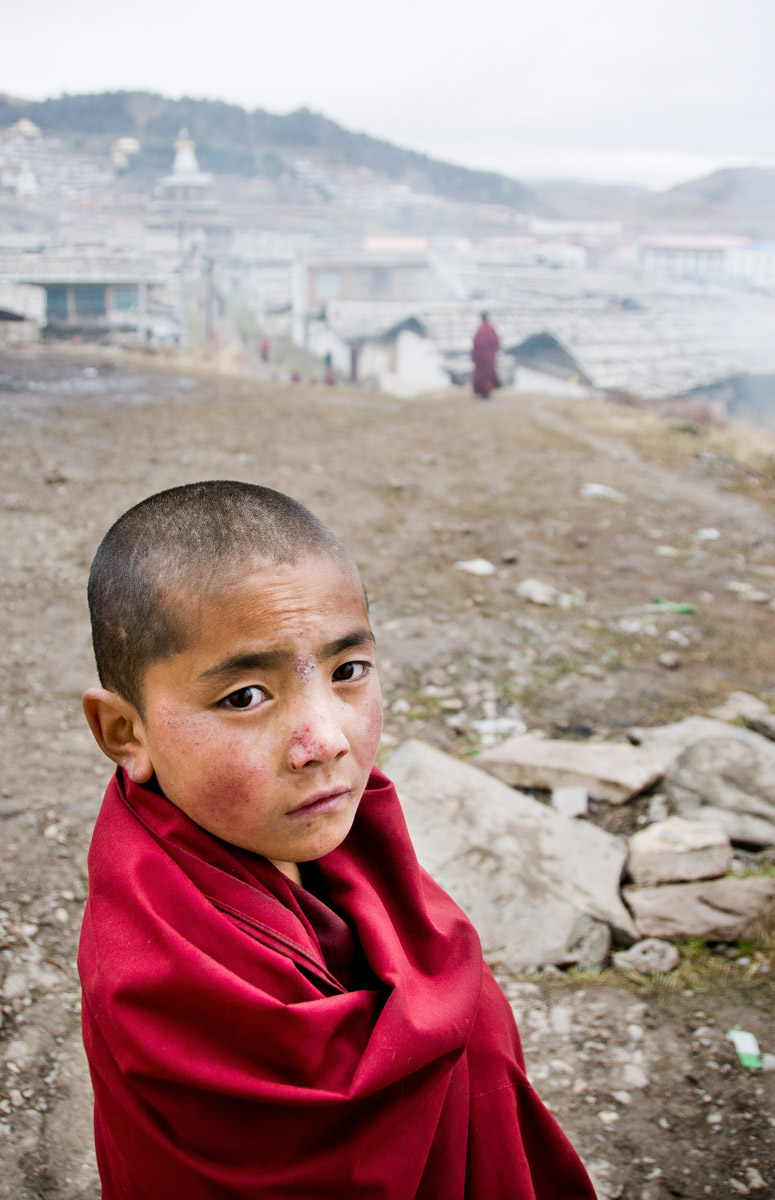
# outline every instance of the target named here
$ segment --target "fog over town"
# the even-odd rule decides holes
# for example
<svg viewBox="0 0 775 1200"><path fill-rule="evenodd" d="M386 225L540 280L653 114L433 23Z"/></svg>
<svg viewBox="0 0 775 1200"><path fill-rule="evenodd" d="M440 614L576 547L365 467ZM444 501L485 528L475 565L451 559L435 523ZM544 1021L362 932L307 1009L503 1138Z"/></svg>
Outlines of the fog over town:
<svg viewBox="0 0 775 1200"><path fill-rule="evenodd" d="M304 37L292 37L289 17L228 2L216 30L177 4L143 22L144 9L78 23L78 4L65 18L44 1L13 15L0 59L5 97L0 103L0 292L5 340L72 336L234 354L266 364L271 343L275 371L305 378L323 363L341 377L405 396L468 382L470 341L481 310L489 310L500 336L502 381L524 390L537 384L574 393L614 390L657 400L703 389L717 406L768 408L761 381L774 370L773 293L775 286L775 179L766 100L774 88L762 48L774 19L768 7L752 0L737 7L733 24L723 4L563 3L480 6L473 30L462 6L416 12L401 2L364 25L349 0L302 12ZM34 53L17 54L35 12L48 31ZM68 55L59 54L56 29L70 30ZM256 50L249 63L236 52L246 37Z"/></svg>

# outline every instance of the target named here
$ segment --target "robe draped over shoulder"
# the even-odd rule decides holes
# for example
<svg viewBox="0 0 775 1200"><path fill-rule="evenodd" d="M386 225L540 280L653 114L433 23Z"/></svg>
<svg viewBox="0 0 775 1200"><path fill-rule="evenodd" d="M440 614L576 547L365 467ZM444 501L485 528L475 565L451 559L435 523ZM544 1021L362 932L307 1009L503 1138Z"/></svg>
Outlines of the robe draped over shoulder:
<svg viewBox="0 0 775 1200"><path fill-rule="evenodd" d="M158 792L133 784L120 770L111 781L96 825L89 860L90 884L80 948L84 1037L95 1093L95 1134L104 1200L356 1200L594 1200L593 1189L575 1152L527 1082L516 1026L507 1002L484 964L477 935L465 915L417 863L394 788L375 768L348 839L311 868L312 894L294 885L267 860L221 841L200 828Z"/></svg>

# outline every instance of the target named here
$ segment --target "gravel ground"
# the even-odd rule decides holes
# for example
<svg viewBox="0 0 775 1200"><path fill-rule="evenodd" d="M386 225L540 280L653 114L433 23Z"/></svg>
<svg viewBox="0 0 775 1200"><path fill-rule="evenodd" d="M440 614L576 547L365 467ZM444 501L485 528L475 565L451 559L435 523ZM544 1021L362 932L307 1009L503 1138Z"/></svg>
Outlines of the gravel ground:
<svg viewBox="0 0 775 1200"><path fill-rule="evenodd" d="M84 592L90 558L103 531L127 506L154 490L196 478L237 477L280 487L310 505L353 550L370 592L386 700L386 747L414 735L462 757L481 747L473 720L509 713L558 737L623 737L631 724L653 724L706 710L737 688L774 700L775 611L727 584L775 595L775 535L766 489L754 474L682 430L666 427L657 453L645 458L600 406L575 412L568 404L504 395L478 404L462 392L407 403L352 391L218 377L193 366L129 358L82 348L70 352L41 350L0 356L0 410L3 445L0 600L6 637L0 664L0 812L4 866L0 921L2 1004L0 1099L0 1196L95 1200L99 1191L91 1143L90 1089L80 1046L75 948L85 889L85 854L108 770L82 721L79 695L93 680ZM533 1078L595 1175L601 1197L653 1199L775 1193L775 1071L746 1072L724 1035L732 1025L754 1031L764 1050L775 1054L772 977L766 939L737 959L701 953L676 979L651 986L613 974L502 981L515 1006ZM516 597L516 584L535 577L556 587L562 602L543 609ZM595 810L592 818L616 833L632 831L639 807ZM454 562L482 556L497 565L497 574L479 579L455 569ZM693 603L695 613L673 615L649 606L655 596ZM589 482L615 488L621 499L581 494ZM708 527L720 531L715 541L697 535Z"/></svg>

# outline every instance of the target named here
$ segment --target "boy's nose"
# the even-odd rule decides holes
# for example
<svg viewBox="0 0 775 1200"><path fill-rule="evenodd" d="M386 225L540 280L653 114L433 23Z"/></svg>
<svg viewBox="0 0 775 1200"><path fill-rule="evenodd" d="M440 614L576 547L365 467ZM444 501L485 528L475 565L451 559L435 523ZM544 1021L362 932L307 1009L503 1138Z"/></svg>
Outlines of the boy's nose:
<svg viewBox="0 0 775 1200"><path fill-rule="evenodd" d="M327 711L318 711L311 714L294 728L291 736L288 754L289 764L293 770L299 770L312 763L326 764L349 752L349 743L334 713Z"/></svg>

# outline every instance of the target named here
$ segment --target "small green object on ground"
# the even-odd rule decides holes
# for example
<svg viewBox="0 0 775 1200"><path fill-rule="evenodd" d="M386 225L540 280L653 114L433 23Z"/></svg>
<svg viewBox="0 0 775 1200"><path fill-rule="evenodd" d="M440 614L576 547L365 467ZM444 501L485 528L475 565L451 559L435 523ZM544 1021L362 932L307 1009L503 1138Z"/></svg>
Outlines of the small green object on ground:
<svg viewBox="0 0 775 1200"><path fill-rule="evenodd" d="M659 598L655 598L651 600L651 604L662 608L672 613L693 613L697 610L695 605L687 602L679 602L666 600Z"/></svg>
<svg viewBox="0 0 775 1200"><path fill-rule="evenodd" d="M754 1034L747 1031L736 1029L730 1029L725 1037L733 1043L740 1062L745 1067L751 1069L761 1069L763 1065L757 1040Z"/></svg>

